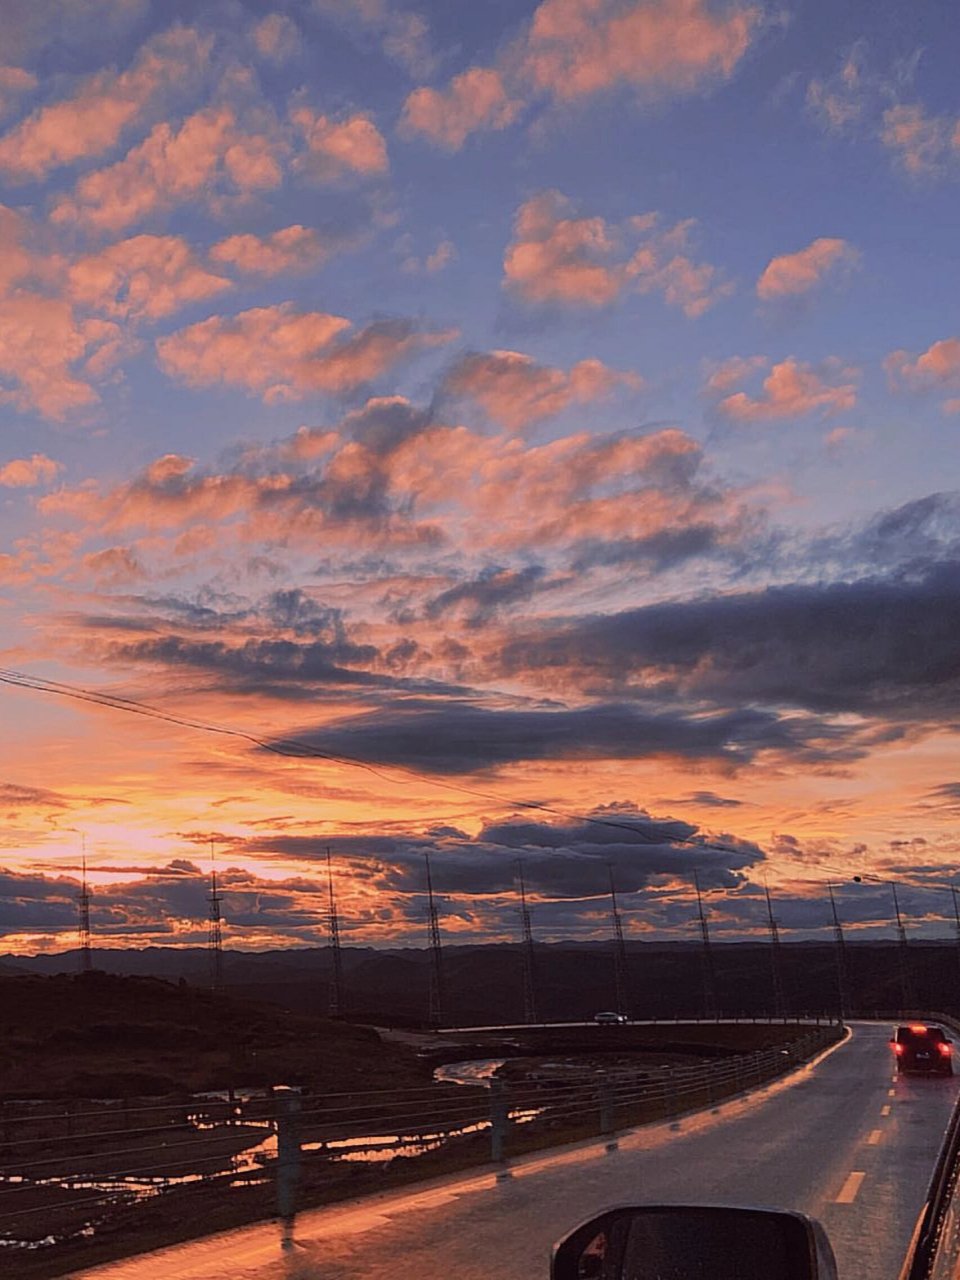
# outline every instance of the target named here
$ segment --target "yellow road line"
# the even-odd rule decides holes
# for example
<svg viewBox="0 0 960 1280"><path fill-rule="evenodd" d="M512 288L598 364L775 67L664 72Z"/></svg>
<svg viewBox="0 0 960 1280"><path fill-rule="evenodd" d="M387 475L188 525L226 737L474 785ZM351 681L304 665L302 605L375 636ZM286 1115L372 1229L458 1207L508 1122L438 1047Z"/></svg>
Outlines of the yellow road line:
<svg viewBox="0 0 960 1280"><path fill-rule="evenodd" d="M839 1204L850 1204L854 1202L866 1175L861 1171L853 1171L847 1177L835 1201Z"/></svg>

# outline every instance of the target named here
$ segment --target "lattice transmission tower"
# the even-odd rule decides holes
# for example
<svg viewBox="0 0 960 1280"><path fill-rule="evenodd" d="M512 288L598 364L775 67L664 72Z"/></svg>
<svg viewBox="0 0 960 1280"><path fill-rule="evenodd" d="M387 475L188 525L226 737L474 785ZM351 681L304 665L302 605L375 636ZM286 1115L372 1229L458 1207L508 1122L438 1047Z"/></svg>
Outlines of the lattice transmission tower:
<svg viewBox="0 0 960 1280"><path fill-rule="evenodd" d="M772 904L769 887L765 885L765 892L769 933L771 946L771 973L773 988L775 1017L785 1017L786 1007L782 971L782 963L778 922L774 914Z"/></svg>
<svg viewBox="0 0 960 1280"><path fill-rule="evenodd" d="M613 868L612 864L608 864L612 919L614 930L614 967L616 1012L622 1015L626 1013L627 979L627 960L622 920L619 907Z"/></svg>
<svg viewBox="0 0 960 1280"><path fill-rule="evenodd" d="M328 846L326 852L328 887L328 910L329 944L331 949L332 967L332 978L329 994L329 1014L331 1018L339 1016L343 1011L343 981L339 915L337 909L332 868L331 852Z"/></svg>
<svg viewBox="0 0 960 1280"><path fill-rule="evenodd" d="M431 1026L438 1027L443 1025L445 1010L445 998L443 976L442 946L438 913L434 895L430 859L429 854L425 854L426 881L428 900L428 916L430 947L430 999L429 1012Z"/></svg>
<svg viewBox="0 0 960 1280"><path fill-rule="evenodd" d="M78 898L79 928L79 971L83 973L90 972L93 966L92 961L90 907L91 895L87 880L85 837L83 837L82 852L82 871L81 886Z"/></svg>
<svg viewBox="0 0 960 1280"><path fill-rule="evenodd" d="M695 868L693 873L698 912L697 921L703 946L703 968L704 1002L706 1017L711 1018L719 1016L719 1008L715 967L710 935L708 918L704 907L698 873Z"/></svg>
<svg viewBox="0 0 960 1280"><path fill-rule="evenodd" d="M891 882L891 888L893 900L897 941L898 946L899 978L901 998L901 1014L911 1008L912 994L909 972L909 959L907 934L902 917L897 890L896 882Z"/></svg>
<svg viewBox="0 0 960 1280"><path fill-rule="evenodd" d="M522 860L517 861L517 873L522 940L524 1021L529 1024L536 1023L538 1019L537 1012L535 957L532 929L531 915L527 902Z"/></svg>
<svg viewBox="0 0 960 1280"><path fill-rule="evenodd" d="M836 966L839 1012L841 1019L847 1014L849 1001L846 945L844 933L835 897L833 884L827 885L830 900L835 947Z"/></svg>
<svg viewBox="0 0 960 1280"><path fill-rule="evenodd" d="M220 990L223 984L222 921L222 897L218 888L214 843L212 839L210 843L211 863L211 888L208 897L208 945L210 964L210 981L212 990Z"/></svg>

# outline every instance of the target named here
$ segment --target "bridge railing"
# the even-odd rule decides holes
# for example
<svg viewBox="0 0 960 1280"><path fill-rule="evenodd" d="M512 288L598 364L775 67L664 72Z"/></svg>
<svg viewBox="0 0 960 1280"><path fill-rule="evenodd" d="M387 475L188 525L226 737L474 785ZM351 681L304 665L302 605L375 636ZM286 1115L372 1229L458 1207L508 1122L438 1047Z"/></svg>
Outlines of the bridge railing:
<svg viewBox="0 0 960 1280"><path fill-rule="evenodd" d="M901 1274L901 1280L954 1280L960 1272L960 1100L951 1117L927 1194ZM901 1018L937 1024L950 1030L960 1040L960 1021L952 1015L911 1012Z"/></svg>
<svg viewBox="0 0 960 1280"><path fill-rule="evenodd" d="M804 1024L774 1047L695 1063L639 1069L625 1058L602 1069L586 1065L573 1079L494 1078L488 1086L432 1083L421 1087L338 1094L303 1093L282 1087L263 1097L205 1099L134 1107L107 1103L62 1107L41 1104L0 1110L0 1256L17 1263L14 1273L25 1277L64 1274L64 1257L73 1268L262 1218L278 1216L288 1239L297 1207L381 1189L388 1169L390 1184L491 1163L498 1177L509 1177L510 1160L530 1151L571 1142L600 1139L613 1146L619 1131L717 1105L787 1073L839 1037L838 1023Z"/></svg>

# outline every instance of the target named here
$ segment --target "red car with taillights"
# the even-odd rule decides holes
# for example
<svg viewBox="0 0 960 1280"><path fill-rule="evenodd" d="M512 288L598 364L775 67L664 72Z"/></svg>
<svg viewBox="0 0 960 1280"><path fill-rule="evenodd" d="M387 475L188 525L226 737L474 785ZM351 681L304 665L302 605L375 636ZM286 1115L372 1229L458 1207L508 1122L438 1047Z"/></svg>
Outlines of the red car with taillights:
<svg viewBox="0 0 960 1280"><path fill-rule="evenodd" d="M941 1027L917 1023L898 1025L892 1043L895 1053L898 1073L910 1072L945 1075L953 1075L952 1054L952 1043Z"/></svg>

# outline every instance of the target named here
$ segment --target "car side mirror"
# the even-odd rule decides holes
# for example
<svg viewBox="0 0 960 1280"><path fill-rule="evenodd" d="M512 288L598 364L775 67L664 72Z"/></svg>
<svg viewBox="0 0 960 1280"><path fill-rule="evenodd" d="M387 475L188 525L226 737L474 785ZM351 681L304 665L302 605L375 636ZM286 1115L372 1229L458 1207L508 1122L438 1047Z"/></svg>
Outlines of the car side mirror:
<svg viewBox="0 0 960 1280"><path fill-rule="evenodd" d="M714 1280L837 1280L836 1262L828 1240L820 1224L798 1213L746 1208L668 1205L613 1208L577 1228L556 1246L552 1257L551 1280L681 1280L701 1276Z"/></svg>

